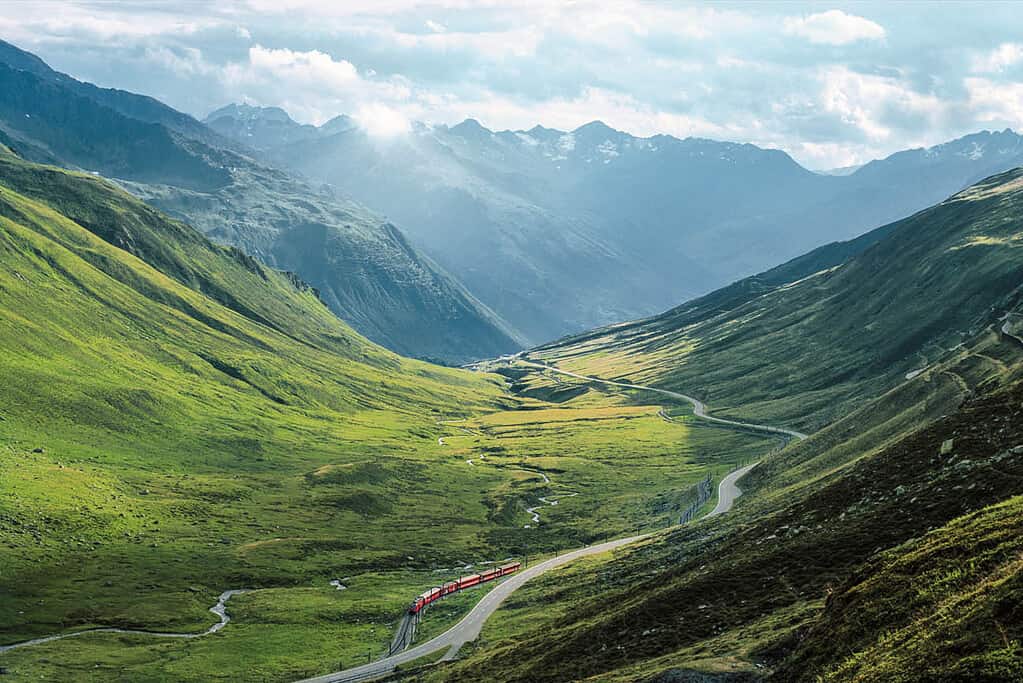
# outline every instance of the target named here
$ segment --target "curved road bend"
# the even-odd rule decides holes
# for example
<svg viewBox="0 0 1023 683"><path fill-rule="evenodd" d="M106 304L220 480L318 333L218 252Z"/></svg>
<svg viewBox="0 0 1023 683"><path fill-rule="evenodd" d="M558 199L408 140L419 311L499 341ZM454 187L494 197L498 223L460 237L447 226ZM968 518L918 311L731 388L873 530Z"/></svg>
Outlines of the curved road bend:
<svg viewBox="0 0 1023 683"><path fill-rule="evenodd" d="M727 475L720 481L718 489L718 500L716 505L712 511L707 514L704 518L710 518L729 512L735 501L742 493L741 489L737 486L737 482L760 462L755 462L734 471Z"/></svg>
<svg viewBox="0 0 1023 683"><path fill-rule="evenodd" d="M648 534L614 540L572 551L540 563L511 576L494 588L457 624L442 634L424 643L396 655L357 667L304 680L299 683L351 683L369 680L387 675L397 666L448 648L447 658L453 657L464 643L473 641L477 638L486 620L499 606L501 602L528 580L581 557L609 551L645 538Z"/></svg>
<svg viewBox="0 0 1023 683"><path fill-rule="evenodd" d="M462 645L477 638L484 624L506 598L530 579L582 557L603 553L646 538L653 534L643 534L585 547L544 561L508 578L484 596L460 622L440 635L422 644L397 654L360 666L303 680L298 683L353 683L372 680L392 673L396 667L447 648L445 659L453 659ZM786 429L727 420L706 415L706 405L696 399L677 392L589 377L530 362L526 363L533 366L548 369L581 379L628 388L652 391L691 402L698 417L712 421L775 434L781 433L800 440L807 437L802 433ZM714 517L728 512L741 494L736 482L759 463L753 463L728 474L719 483L717 505L706 517Z"/></svg>
<svg viewBox="0 0 1023 683"><path fill-rule="evenodd" d="M707 406L700 400L684 394L664 389L609 380L584 375L560 369L552 366L525 360L519 360L520 363L533 367L544 369L576 378L593 382L620 387L655 392L688 402L693 406L694 414L698 417L712 422L773 434L783 434L801 440L807 438L806 434L785 428L744 422L715 417L707 414Z"/></svg>
<svg viewBox="0 0 1023 683"><path fill-rule="evenodd" d="M579 558L602 553L648 538L653 534L642 534L585 547L547 560L513 575L493 589L457 624L447 631L423 644L389 657L361 666L304 680L299 683L352 683L371 680L392 673L396 667L444 649L449 649L444 659L452 659L461 646L476 639L486 621L507 597L529 580ZM719 483L717 505L708 517L722 514L730 510L741 491L736 485L737 481L757 464L753 463L729 474Z"/></svg>

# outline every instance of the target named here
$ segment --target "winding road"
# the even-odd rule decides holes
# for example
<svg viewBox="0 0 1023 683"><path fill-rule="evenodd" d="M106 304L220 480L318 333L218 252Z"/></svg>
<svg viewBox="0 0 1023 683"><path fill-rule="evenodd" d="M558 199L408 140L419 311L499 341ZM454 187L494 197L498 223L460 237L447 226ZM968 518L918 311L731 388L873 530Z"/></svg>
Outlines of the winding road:
<svg viewBox="0 0 1023 683"><path fill-rule="evenodd" d="M550 365L520 359L518 362L528 366L547 370L579 379L612 386L653 392L689 402L693 407L694 415L702 419L719 424L727 425L747 430L775 434L782 434L800 440L807 438L806 434L785 428L744 422L715 417L708 414L706 404L695 398L678 392L652 387L603 379L584 375L560 369Z"/></svg>
<svg viewBox="0 0 1023 683"><path fill-rule="evenodd" d="M443 660L453 659L463 644L474 641L479 635L485 622L499 607L504 600L530 579L580 558L607 552L653 536L649 533L614 540L581 548L541 562L507 578L483 597L461 621L440 635L424 643L394 655L360 666L303 680L298 683L353 683L373 680L390 674L400 665L446 650ZM520 361L532 366L557 372L580 379L622 387L656 392L692 403L696 415L702 419L747 430L786 435L798 440L806 439L806 435L789 429L716 418L707 414L705 404L694 398L672 391L590 377L527 361ZM759 463L754 463L731 472L719 482L717 505L706 517L714 517L729 512L741 492L736 483Z"/></svg>
<svg viewBox="0 0 1023 683"><path fill-rule="evenodd" d="M530 579L580 558L607 552L650 537L649 533L609 541L578 549L541 562L507 578L483 597L461 621L440 635L424 643L394 655L357 667L304 680L300 683L349 683L372 680L390 674L400 665L445 650L444 659L453 659L462 645L476 639L486 621L506 598ZM804 434L790 429L717 418L707 414L706 405L697 399L673 391L586 376L531 361L519 361L528 365L588 381L619 387L655 392L691 403L696 416L702 419L747 430L786 435L799 440L806 438ZM0 653L14 649L92 633L111 633L136 634L164 638L193 639L217 632L231 620L225 606L230 597L247 591L235 589L224 591L210 611L219 616L219 621L204 631L196 633L169 633L104 627L51 636L0 646ZM741 492L736 483L759 463L754 463L727 474L719 484L717 505L706 517L713 517L729 512ZM545 504L554 505L557 501L541 499ZM662 417L671 420L662 409Z"/></svg>
<svg viewBox="0 0 1023 683"><path fill-rule="evenodd" d="M751 470L759 464L759 462L755 462L734 471L724 477L719 484L718 491L718 500L716 506L704 518L711 518L723 514L729 511L737 498L743 493L736 483Z"/></svg>

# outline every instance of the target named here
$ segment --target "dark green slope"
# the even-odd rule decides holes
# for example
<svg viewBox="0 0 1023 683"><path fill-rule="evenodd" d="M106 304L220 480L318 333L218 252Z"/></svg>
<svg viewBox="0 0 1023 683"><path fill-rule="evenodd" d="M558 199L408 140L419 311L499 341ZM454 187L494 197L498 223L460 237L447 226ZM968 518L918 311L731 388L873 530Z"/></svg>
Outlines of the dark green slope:
<svg viewBox="0 0 1023 683"><path fill-rule="evenodd" d="M713 676L732 671L736 680L831 681L1016 680L1023 671L1023 631L1017 615L1023 591L1019 541L1023 526L1020 480L1023 472L1023 352L991 332L980 337L967 351L772 459L745 481L739 507L727 516L677 531L622 556L545 580L512 599L508 607L515 625L503 640L484 635L489 643L466 661L440 673L436 680L567 681L571 680L630 681L720 680ZM793 484L790 468L801 462L805 479Z"/></svg>
<svg viewBox="0 0 1023 683"><path fill-rule="evenodd" d="M219 146L238 146L229 140L218 135L189 115L177 111L153 98L113 88L101 88L89 83L79 81L66 74L53 70L40 58L0 39L0 61L12 68L30 73L44 80L68 89L80 97L86 98L138 121L160 124L180 134Z"/></svg>
<svg viewBox="0 0 1023 683"><path fill-rule="evenodd" d="M324 303L368 338L404 355L450 362L499 355L520 346L506 325L435 264L411 246L399 230L358 205L318 192L278 171L254 166L234 167L232 184L216 192L198 192L163 184L121 183L153 206L190 223L220 243L233 244L272 266L294 272L317 289Z"/></svg>
<svg viewBox="0 0 1023 683"><path fill-rule="evenodd" d="M727 672L736 680L827 681L1016 680L1023 670L1019 536L1023 529L1023 345L1001 331L1006 312L1011 324L1023 309L1023 232L1023 170L989 178L926 211L884 229L884 234L840 265L757 294L726 292L651 320L602 330L535 354L579 372L652 381L709 396L712 409L727 402L736 415L784 416L818 430L808 439L767 457L741 484L745 494L730 515L680 530L622 556L542 581L510 602L511 624L469 660L443 672L442 679L653 681L698 680Z"/></svg>
<svg viewBox="0 0 1023 683"><path fill-rule="evenodd" d="M198 227L219 242L235 246L273 267L293 271L317 288L332 310L373 340L406 355L456 361L496 355L512 350L518 345L502 323L449 276L411 247L398 230L363 208L252 160L200 123L147 97L101 89L48 69L39 59L8 44L0 44L0 141L31 160L99 173L117 179L144 200Z"/></svg>
<svg viewBox="0 0 1023 683"><path fill-rule="evenodd" d="M133 177L146 182L161 180L195 189L214 189L225 185L231 180L228 172L209 163L200 154L187 149L186 142L177 140L172 132L160 125L126 117L70 90L66 86L0 63L0 117L4 131L15 147L37 156L41 153L76 167L113 177Z"/></svg>
<svg viewBox="0 0 1023 683"><path fill-rule="evenodd" d="M990 178L937 205L862 238L867 245L846 245L854 256L836 266L828 253L769 272L760 282L755 279L651 319L605 329L541 349L538 355L556 357L584 368L597 351L602 355L601 366L612 372L692 393L723 409L742 405L742 412L813 429L838 417L851 405L893 386L908 372L925 367L987 325L1019 301L1023 272L1017 220L1023 213L1023 171L1015 170ZM802 278L817 265L825 268Z"/></svg>

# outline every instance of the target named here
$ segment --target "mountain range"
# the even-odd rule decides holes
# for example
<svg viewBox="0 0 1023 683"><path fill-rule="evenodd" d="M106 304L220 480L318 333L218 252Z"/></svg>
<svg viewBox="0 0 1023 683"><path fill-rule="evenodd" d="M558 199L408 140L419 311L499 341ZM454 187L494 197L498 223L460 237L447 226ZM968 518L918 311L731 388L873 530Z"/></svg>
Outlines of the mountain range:
<svg viewBox="0 0 1023 683"><path fill-rule="evenodd" d="M151 98L83 83L48 68L39 58L0 41L0 141L28 159L80 169L115 179L140 197L203 230L221 243L234 245L271 266L294 272L314 287L332 310L368 337L403 354L452 361L488 356L517 348L518 342L499 319L433 262L408 243L401 231L364 207L252 159L247 148Z"/></svg>
<svg viewBox="0 0 1023 683"><path fill-rule="evenodd" d="M850 238L918 211L985 177L1017 166L1023 159L1023 139L1013 131L982 132L927 149L908 150L864 165L842 176L809 172L783 152L750 145L662 135L641 139L595 121L569 132L540 127L516 131L490 131L472 118L454 126L415 124L409 134L386 139L371 136L345 118L341 131L335 122L316 129L293 122L280 110L230 106L211 115L206 122L217 131L256 146L266 158L323 182L387 215L419 245L516 330L535 343L610 322L647 316L785 261L821 245Z"/></svg>

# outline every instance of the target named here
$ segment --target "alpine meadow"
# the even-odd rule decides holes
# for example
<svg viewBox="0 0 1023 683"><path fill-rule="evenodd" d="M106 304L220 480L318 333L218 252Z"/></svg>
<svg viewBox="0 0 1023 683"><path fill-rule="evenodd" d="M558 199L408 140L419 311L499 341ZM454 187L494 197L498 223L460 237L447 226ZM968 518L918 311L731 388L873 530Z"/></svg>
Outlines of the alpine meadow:
<svg viewBox="0 0 1023 683"><path fill-rule="evenodd" d="M236 0L214 4L13 0L0 16L0 681L355 683L359 682L820 683L1023 682L1023 135L1023 52L1016 5L996 2L570 2L403 0L394 3Z"/></svg>

